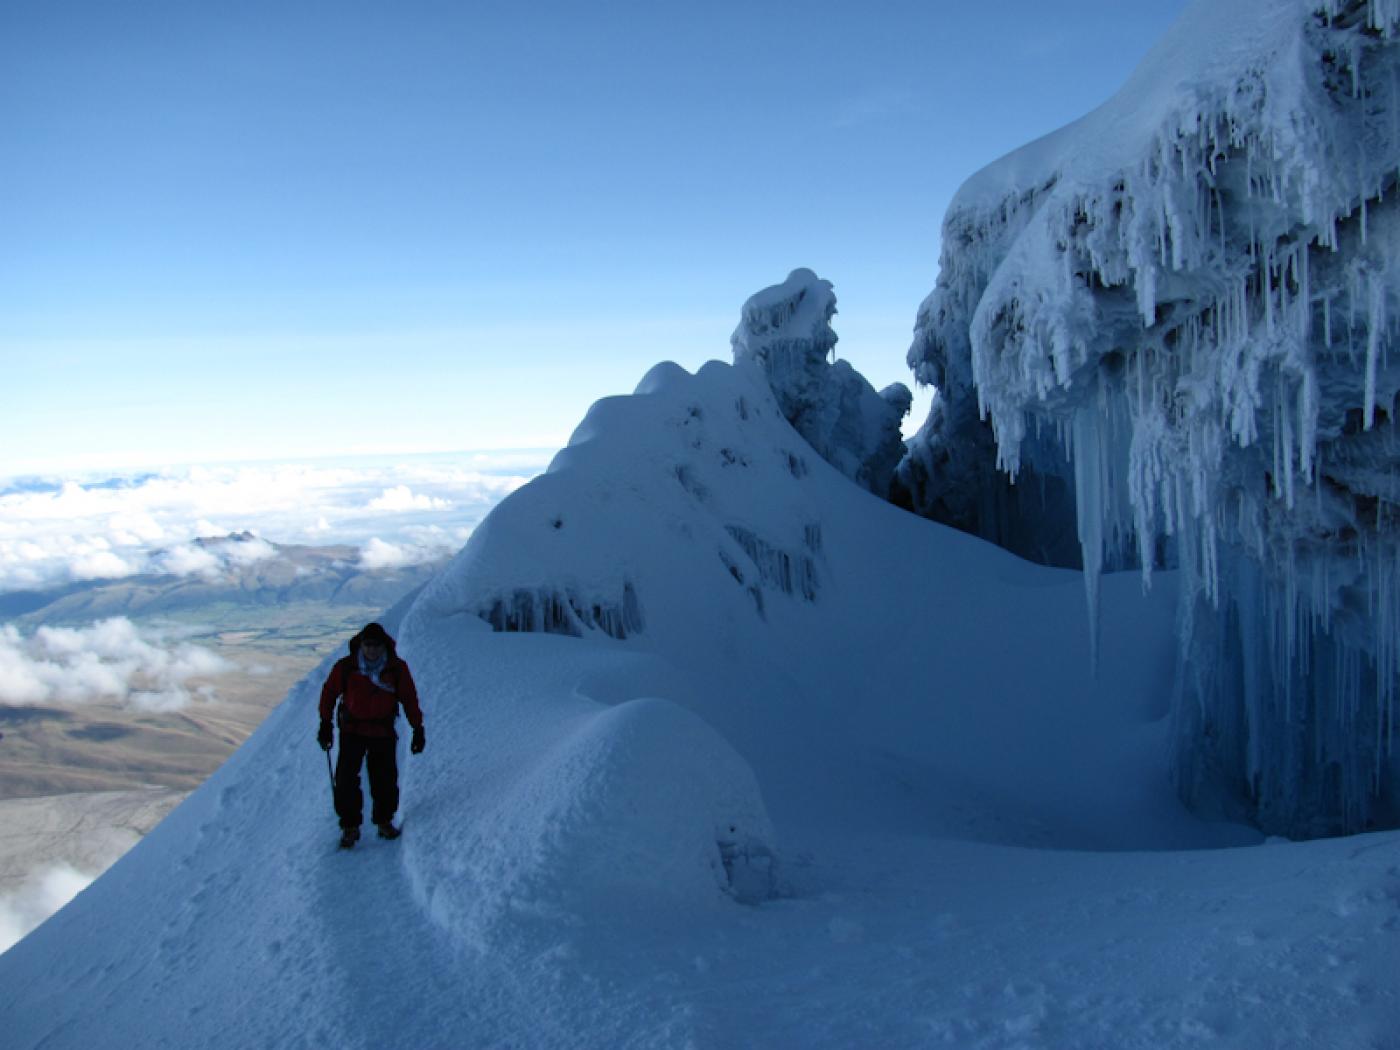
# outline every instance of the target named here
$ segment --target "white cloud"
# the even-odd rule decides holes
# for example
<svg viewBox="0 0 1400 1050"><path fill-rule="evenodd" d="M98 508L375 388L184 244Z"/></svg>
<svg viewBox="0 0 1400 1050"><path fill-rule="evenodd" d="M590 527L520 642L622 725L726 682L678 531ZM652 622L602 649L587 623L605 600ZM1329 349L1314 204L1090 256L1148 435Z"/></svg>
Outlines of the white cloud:
<svg viewBox="0 0 1400 1050"><path fill-rule="evenodd" d="M209 549L190 544L176 547L162 553L155 561L155 567L161 572L182 576L200 575L208 579L216 579L222 574L224 567L223 561Z"/></svg>
<svg viewBox="0 0 1400 1050"><path fill-rule="evenodd" d="M381 496L370 501L368 505L370 510L391 511L403 511L445 509L451 506L449 501L424 495L415 495L407 485L401 485L384 489Z"/></svg>
<svg viewBox="0 0 1400 1050"><path fill-rule="evenodd" d="M364 547L360 553L360 564L367 569L397 568L417 563L414 552L410 549L393 544L374 537Z"/></svg>
<svg viewBox="0 0 1400 1050"><path fill-rule="evenodd" d="M256 538L223 545L218 549L229 563L244 566L268 559L276 556L276 548L265 540Z"/></svg>
<svg viewBox="0 0 1400 1050"><path fill-rule="evenodd" d="M141 544L158 542L165 538L165 529L148 511L121 511L112 515L108 520L108 525L113 542L123 546L133 546Z"/></svg>
<svg viewBox="0 0 1400 1050"><path fill-rule="evenodd" d="M104 535L44 535L7 538L0 531L0 589L17 589L28 586L39 586L54 579L54 564L62 565L61 581L123 578L140 570L144 560L142 555L127 556L113 551L111 542Z"/></svg>
<svg viewBox="0 0 1400 1050"><path fill-rule="evenodd" d="M253 538L214 544L182 544L161 552L152 560L150 568L157 572L181 576L197 575L210 580L226 578L231 570L275 557L277 553L275 546L260 538Z"/></svg>
<svg viewBox="0 0 1400 1050"><path fill-rule="evenodd" d="M474 529L475 522L447 527L436 525L404 525L391 543L376 535L362 546L359 561L361 566L368 569L396 568L430 562L448 557L462 547Z"/></svg>
<svg viewBox="0 0 1400 1050"><path fill-rule="evenodd" d="M66 864L57 864L30 875L15 893L0 895L0 954L7 950L75 897L95 879L96 875L85 874Z"/></svg>
<svg viewBox="0 0 1400 1050"><path fill-rule="evenodd" d="M96 551L74 558L70 563L70 573L76 580L105 579L118 579L134 574L137 570L137 563L125 559L111 551Z"/></svg>
<svg viewBox="0 0 1400 1050"><path fill-rule="evenodd" d="M110 579L147 572L217 576L229 567L210 558L237 564L272 554L271 543L343 543L363 548L373 537L401 550L402 565L445 554L497 502L546 466L548 454L515 452L359 459L352 467L333 461L197 467L119 479L56 479L49 486L18 485L0 490L0 591L47 588L76 581ZM247 530L263 540L214 548L202 555L192 541ZM443 537L428 543L415 529L439 527Z"/></svg>
<svg viewBox="0 0 1400 1050"><path fill-rule="evenodd" d="M190 703L189 680L229 672L235 667L211 650L149 629L143 630L119 616L81 628L41 627L27 638L14 625L0 625L0 703L27 706L46 704L69 706L102 701L114 702L141 710L170 711Z"/></svg>

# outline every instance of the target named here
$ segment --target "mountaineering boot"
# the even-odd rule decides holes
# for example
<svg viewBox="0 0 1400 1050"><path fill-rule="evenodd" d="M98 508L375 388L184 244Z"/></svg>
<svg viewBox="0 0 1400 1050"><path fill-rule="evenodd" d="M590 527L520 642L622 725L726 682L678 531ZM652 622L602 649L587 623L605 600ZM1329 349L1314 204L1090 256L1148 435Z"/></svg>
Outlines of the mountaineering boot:
<svg viewBox="0 0 1400 1050"><path fill-rule="evenodd" d="M349 849L353 847L359 839L360 832L358 827L345 827L339 842L340 849Z"/></svg>
<svg viewBox="0 0 1400 1050"><path fill-rule="evenodd" d="M379 838L392 840L398 838L401 834L401 829L396 827L390 822L385 822L377 825Z"/></svg>

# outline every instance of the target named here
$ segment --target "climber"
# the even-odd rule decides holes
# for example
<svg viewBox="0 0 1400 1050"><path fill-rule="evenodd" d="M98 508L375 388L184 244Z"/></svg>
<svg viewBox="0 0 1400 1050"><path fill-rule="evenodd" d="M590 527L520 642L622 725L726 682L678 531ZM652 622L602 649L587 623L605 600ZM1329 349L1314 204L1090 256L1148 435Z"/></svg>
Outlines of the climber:
<svg viewBox="0 0 1400 1050"><path fill-rule="evenodd" d="M342 832L340 847L348 850L358 841L363 812L360 766L367 763L373 820L381 838L396 839L402 832L392 823L398 804L395 722L400 704L413 731L410 749L415 756L425 749L423 719L413 678L407 664L397 656L395 642L379 623L369 623L349 641L349 655L336 662L323 685L319 707L320 727L317 738L322 749L330 751L334 735L332 719L338 697L341 701L337 721L341 730L341 745L334 778L334 801Z"/></svg>

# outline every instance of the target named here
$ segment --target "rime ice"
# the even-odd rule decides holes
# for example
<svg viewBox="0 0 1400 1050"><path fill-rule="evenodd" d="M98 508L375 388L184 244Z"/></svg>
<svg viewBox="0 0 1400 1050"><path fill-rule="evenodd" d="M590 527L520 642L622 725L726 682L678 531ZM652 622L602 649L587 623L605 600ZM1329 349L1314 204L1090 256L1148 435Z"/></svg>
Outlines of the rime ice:
<svg viewBox="0 0 1400 1050"><path fill-rule="evenodd" d="M894 384L879 393L845 361L827 361L839 339L829 324L837 309L832 285L807 269L796 269L783 282L756 293L743 305L740 322L731 337L734 359L758 365L772 387L784 417L822 457L861 486L883 497L889 491L891 477L904 452L899 425L910 408L911 394L903 384Z"/></svg>
<svg viewBox="0 0 1400 1050"><path fill-rule="evenodd" d="M1247 804L1264 827L1297 835L1353 830L1395 820L1396 631L1400 623L1396 403L1400 364L1390 356L1400 289L1400 39L1400 7L1390 2L1198 1L1112 100L1085 118L991 165L966 183L946 216L939 284L921 308L909 363L943 394L901 474L921 508L1033 555L1017 538L1031 513L1047 523L1046 560L1071 561L1060 539L1074 531L1094 608L1098 573L1107 566L1172 564L1183 573L1183 689L1178 708L1178 772L1183 795L1202 806ZM1033 489L1017 492L991 477L995 467ZM986 490L1003 493L999 507L975 502ZM1056 494L1072 485L1076 518Z"/></svg>

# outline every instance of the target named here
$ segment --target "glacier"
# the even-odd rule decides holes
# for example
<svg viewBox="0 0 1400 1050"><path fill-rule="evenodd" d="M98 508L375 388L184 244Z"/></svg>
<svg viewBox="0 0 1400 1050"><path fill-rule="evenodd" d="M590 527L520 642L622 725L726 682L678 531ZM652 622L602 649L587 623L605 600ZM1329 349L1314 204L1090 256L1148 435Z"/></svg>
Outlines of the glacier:
<svg viewBox="0 0 1400 1050"><path fill-rule="evenodd" d="M1400 767L1396 749L1397 645L1400 626L1400 436L1395 429L1400 362L1391 352L1400 303L1400 7L1390 0L1197 0L1112 99L1082 119L999 160L967 181L946 213L938 284L920 308L908 362L940 395L899 470L898 487L915 508L1041 561L1083 566L1092 611L1101 572L1138 565L1147 581L1168 566L1181 577L1175 774L1182 796L1202 811L1249 817L1268 831L1293 836L1332 834L1400 823Z"/></svg>

